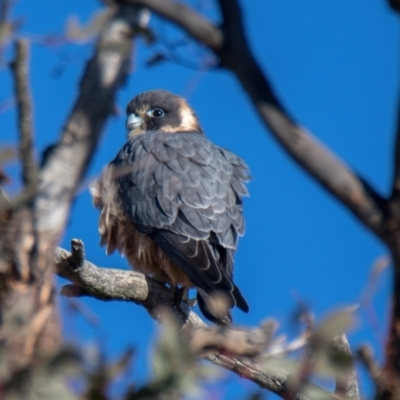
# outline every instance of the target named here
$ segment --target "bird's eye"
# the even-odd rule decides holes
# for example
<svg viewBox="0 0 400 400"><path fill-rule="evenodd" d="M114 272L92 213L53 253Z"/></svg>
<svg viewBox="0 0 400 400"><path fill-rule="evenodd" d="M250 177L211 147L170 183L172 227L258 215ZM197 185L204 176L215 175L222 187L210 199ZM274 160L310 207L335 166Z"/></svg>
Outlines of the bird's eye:
<svg viewBox="0 0 400 400"><path fill-rule="evenodd" d="M163 117L165 114L165 113L162 109L158 108L155 108L148 111L147 112L148 115L152 117L159 118Z"/></svg>

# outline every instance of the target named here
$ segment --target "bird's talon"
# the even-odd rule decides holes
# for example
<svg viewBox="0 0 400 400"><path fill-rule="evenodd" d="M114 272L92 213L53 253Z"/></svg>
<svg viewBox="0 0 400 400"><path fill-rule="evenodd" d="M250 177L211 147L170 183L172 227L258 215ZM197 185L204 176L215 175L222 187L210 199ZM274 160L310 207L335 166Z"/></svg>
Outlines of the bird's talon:
<svg viewBox="0 0 400 400"><path fill-rule="evenodd" d="M191 309L192 308L197 304L197 298L191 298L193 299L188 299L185 301L188 305Z"/></svg>
<svg viewBox="0 0 400 400"><path fill-rule="evenodd" d="M178 288L174 288L174 307L178 308L183 300L190 308L193 308L197 303L197 299L195 298L189 298L189 289L186 287L182 287Z"/></svg>
<svg viewBox="0 0 400 400"><path fill-rule="evenodd" d="M188 288L186 287L176 287L174 291L174 306L175 308L179 308L181 301L186 301L188 298Z"/></svg>

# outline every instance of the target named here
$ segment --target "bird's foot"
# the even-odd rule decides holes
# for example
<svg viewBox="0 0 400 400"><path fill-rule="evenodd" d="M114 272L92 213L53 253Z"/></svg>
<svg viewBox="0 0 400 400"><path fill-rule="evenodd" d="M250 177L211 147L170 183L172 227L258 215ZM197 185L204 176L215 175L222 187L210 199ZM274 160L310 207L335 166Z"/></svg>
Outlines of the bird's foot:
<svg viewBox="0 0 400 400"><path fill-rule="evenodd" d="M197 298L189 299L189 288L184 286L182 287L176 287L174 291L174 305L177 309L182 301L183 301L191 308L195 306L197 302Z"/></svg>
<svg viewBox="0 0 400 400"><path fill-rule="evenodd" d="M189 299L189 298L186 300L185 301L191 309L192 308L197 304L197 299L195 298Z"/></svg>

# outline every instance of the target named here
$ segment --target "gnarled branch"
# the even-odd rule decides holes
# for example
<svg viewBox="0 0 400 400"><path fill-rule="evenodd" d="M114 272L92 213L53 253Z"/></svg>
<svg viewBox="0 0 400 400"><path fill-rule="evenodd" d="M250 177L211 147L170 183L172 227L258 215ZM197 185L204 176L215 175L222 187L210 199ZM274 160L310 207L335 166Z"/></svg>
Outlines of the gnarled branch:
<svg viewBox="0 0 400 400"><path fill-rule="evenodd" d="M275 325L274 321L266 321L258 328L253 329L210 327L205 324L202 319L183 302L177 306L174 294L168 287L153 279L137 272L112 269L100 268L84 259L83 242L74 238L71 243L72 253L60 248L56 249L54 258L57 275L73 283L63 287L61 293L66 296L73 297L89 296L101 300L110 300L129 301L144 307L152 317L158 320L161 309L166 309L176 317L181 327L181 331L191 347L193 351L217 365L234 372L246 378L286 399L297 400L308 400L303 394L293 394L287 387L289 376L285 369L265 367L265 357L258 358L270 344ZM305 380L304 388L309 387L318 392L325 398L340 398ZM270 354L277 353L275 348Z"/></svg>

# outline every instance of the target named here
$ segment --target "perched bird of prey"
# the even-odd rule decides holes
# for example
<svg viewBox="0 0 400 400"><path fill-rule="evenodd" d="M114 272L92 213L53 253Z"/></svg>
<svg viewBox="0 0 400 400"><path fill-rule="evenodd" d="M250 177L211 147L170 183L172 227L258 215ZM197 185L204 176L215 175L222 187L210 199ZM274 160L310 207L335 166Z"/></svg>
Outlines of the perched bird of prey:
<svg viewBox="0 0 400 400"><path fill-rule="evenodd" d="M245 312L250 309L237 286L233 282L233 259L239 236L243 235L244 227L242 197L249 194L244 184L249 180L248 167L241 159L229 151L214 144L207 139L194 112L183 98L163 90L143 92L128 103L126 124L128 140L91 187L94 205L101 210L99 229L102 245L106 245L107 255L117 250L126 257L132 268L170 285L174 289L196 287L198 304L205 317L216 323L229 324L231 320L230 309L236 306ZM214 307L212 298L220 293L225 299L225 307Z"/></svg>

